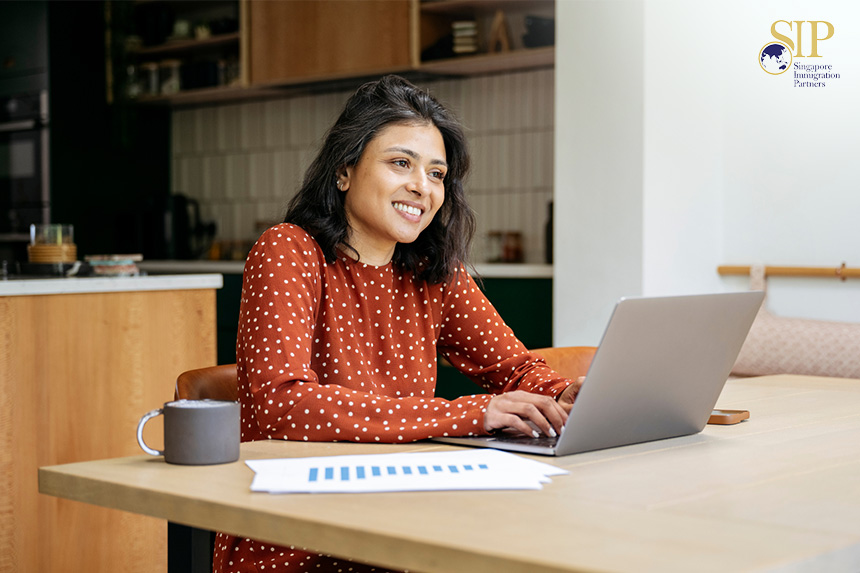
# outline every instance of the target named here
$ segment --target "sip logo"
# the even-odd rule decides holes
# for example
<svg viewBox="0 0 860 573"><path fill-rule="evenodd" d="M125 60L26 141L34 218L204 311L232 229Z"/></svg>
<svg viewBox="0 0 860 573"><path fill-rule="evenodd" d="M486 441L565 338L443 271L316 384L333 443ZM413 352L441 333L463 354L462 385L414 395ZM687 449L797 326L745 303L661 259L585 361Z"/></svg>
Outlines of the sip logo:
<svg viewBox="0 0 860 573"><path fill-rule="evenodd" d="M822 58L820 43L830 39L834 36L835 26L829 21L797 21L777 20L772 23L770 31L774 39L765 44L759 52L759 62L762 69L770 75L780 75L791 69L795 87L826 87L825 79L840 79L840 74L834 72L832 65L820 60L813 64L802 63L794 60L802 58Z"/></svg>

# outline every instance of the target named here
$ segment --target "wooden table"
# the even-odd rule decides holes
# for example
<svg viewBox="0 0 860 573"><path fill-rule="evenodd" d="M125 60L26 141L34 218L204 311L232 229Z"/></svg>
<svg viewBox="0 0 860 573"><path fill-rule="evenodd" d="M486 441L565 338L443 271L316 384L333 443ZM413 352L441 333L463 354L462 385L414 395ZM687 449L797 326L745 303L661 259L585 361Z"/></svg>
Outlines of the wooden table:
<svg viewBox="0 0 860 573"><path fill-rule="evenodd" d="M159 458L141 456L42 468L38 479L43 493L163 518L192 526L221 530L282 544L291 544L359 560L419 571L470 572L651 571L860 570L860 381L794 376L774 376L728 382L719 402L720 407L750 409L751 419L735 426L709 426L698 435L558 458L538 458L570 470L539 491L441 492L370 494L273 495L249 492L252 472L242 463L203 467L168 466ZM442 449L449 447L425 443L404 446L310 443L261 442L242 445L242 459Z"/></svg>

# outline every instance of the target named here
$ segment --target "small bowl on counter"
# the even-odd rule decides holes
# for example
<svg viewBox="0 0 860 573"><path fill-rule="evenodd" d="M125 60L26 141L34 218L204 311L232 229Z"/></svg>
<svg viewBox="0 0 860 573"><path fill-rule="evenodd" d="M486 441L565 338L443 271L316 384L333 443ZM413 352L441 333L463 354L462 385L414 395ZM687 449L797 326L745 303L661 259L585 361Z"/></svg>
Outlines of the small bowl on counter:
<svg viewBox="0 0 860 573"><path fill-rule="evenodd" d="M138 276L140 271L136 263L143 260L142 254L112 254L110 255L90 255L85 257L86 262L92 267L94 276Z"/></svg>

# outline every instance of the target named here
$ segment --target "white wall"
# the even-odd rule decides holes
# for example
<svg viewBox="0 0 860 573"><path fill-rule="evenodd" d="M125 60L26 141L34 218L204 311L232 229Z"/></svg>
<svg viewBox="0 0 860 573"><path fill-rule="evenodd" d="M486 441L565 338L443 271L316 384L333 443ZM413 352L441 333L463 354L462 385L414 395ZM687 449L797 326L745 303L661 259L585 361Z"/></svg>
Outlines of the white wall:
<svg viewBox="0 0 860 573"><path fill-rule="evenodd" d="M554 344L597 344L590 334L600 334L615 300L621 296L641 292L642 287L643 177L643 140L642 127L643 85L642 44L643 40L642 11L640 1L562 1L556 3L556 76L554 288Z"/></svg>
<svg viewBox="0 0 860 573"><path fill-rule="evenodd" d="M860 153L860 40L855 28L860 19L860 4L848 0L728 2L668 0L560 0L557 4L556 123L556 220L570 223L556 226L556 260L554 344L596 344L615 301L621 295L686 293L746 289L747 279L719 277L715 269L720 264L753 264L827 266L860 266L860 175L856 166ZM758 66L758 51L771 39L770 24L780 20L827 20L835 26L834 37L819 44L820 59L795 59L803 63L829 63L843 76L820 88L793 88L792 72L770 77ZM819 279L769 279L769 306L776 314L860 322L860 282Z"/></svg>

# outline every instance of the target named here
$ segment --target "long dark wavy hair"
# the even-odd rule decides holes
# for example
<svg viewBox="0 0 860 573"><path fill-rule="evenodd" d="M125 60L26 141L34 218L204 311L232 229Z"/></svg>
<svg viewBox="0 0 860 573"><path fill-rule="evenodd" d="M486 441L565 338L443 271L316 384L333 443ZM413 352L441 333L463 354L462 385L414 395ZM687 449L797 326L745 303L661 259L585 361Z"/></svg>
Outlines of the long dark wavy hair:
<svg viewBox="0 0 860 573"><path fill-rule="evenodd" d="M458 120L431 95L399 76L389 75L378 80L364 84L349 98L341 114L326 135L321 149L306 173L300 190L289 203L284 222L296 224L311 234L320 246L328 263L336 260L338 245L348 246L348 224L344 203L346 193L337 189L337 173L344 168L356 165L369 142L386 127L393 124L433 124L443 137L448 168L444 181L444 202L428 227L411 243L397 243L392 261L405 270L413 271L418 278L433 283L439 283L452 278L466 260L475 230L475 215L466 201L463 185L470 163L464 130Z"/></svg>

